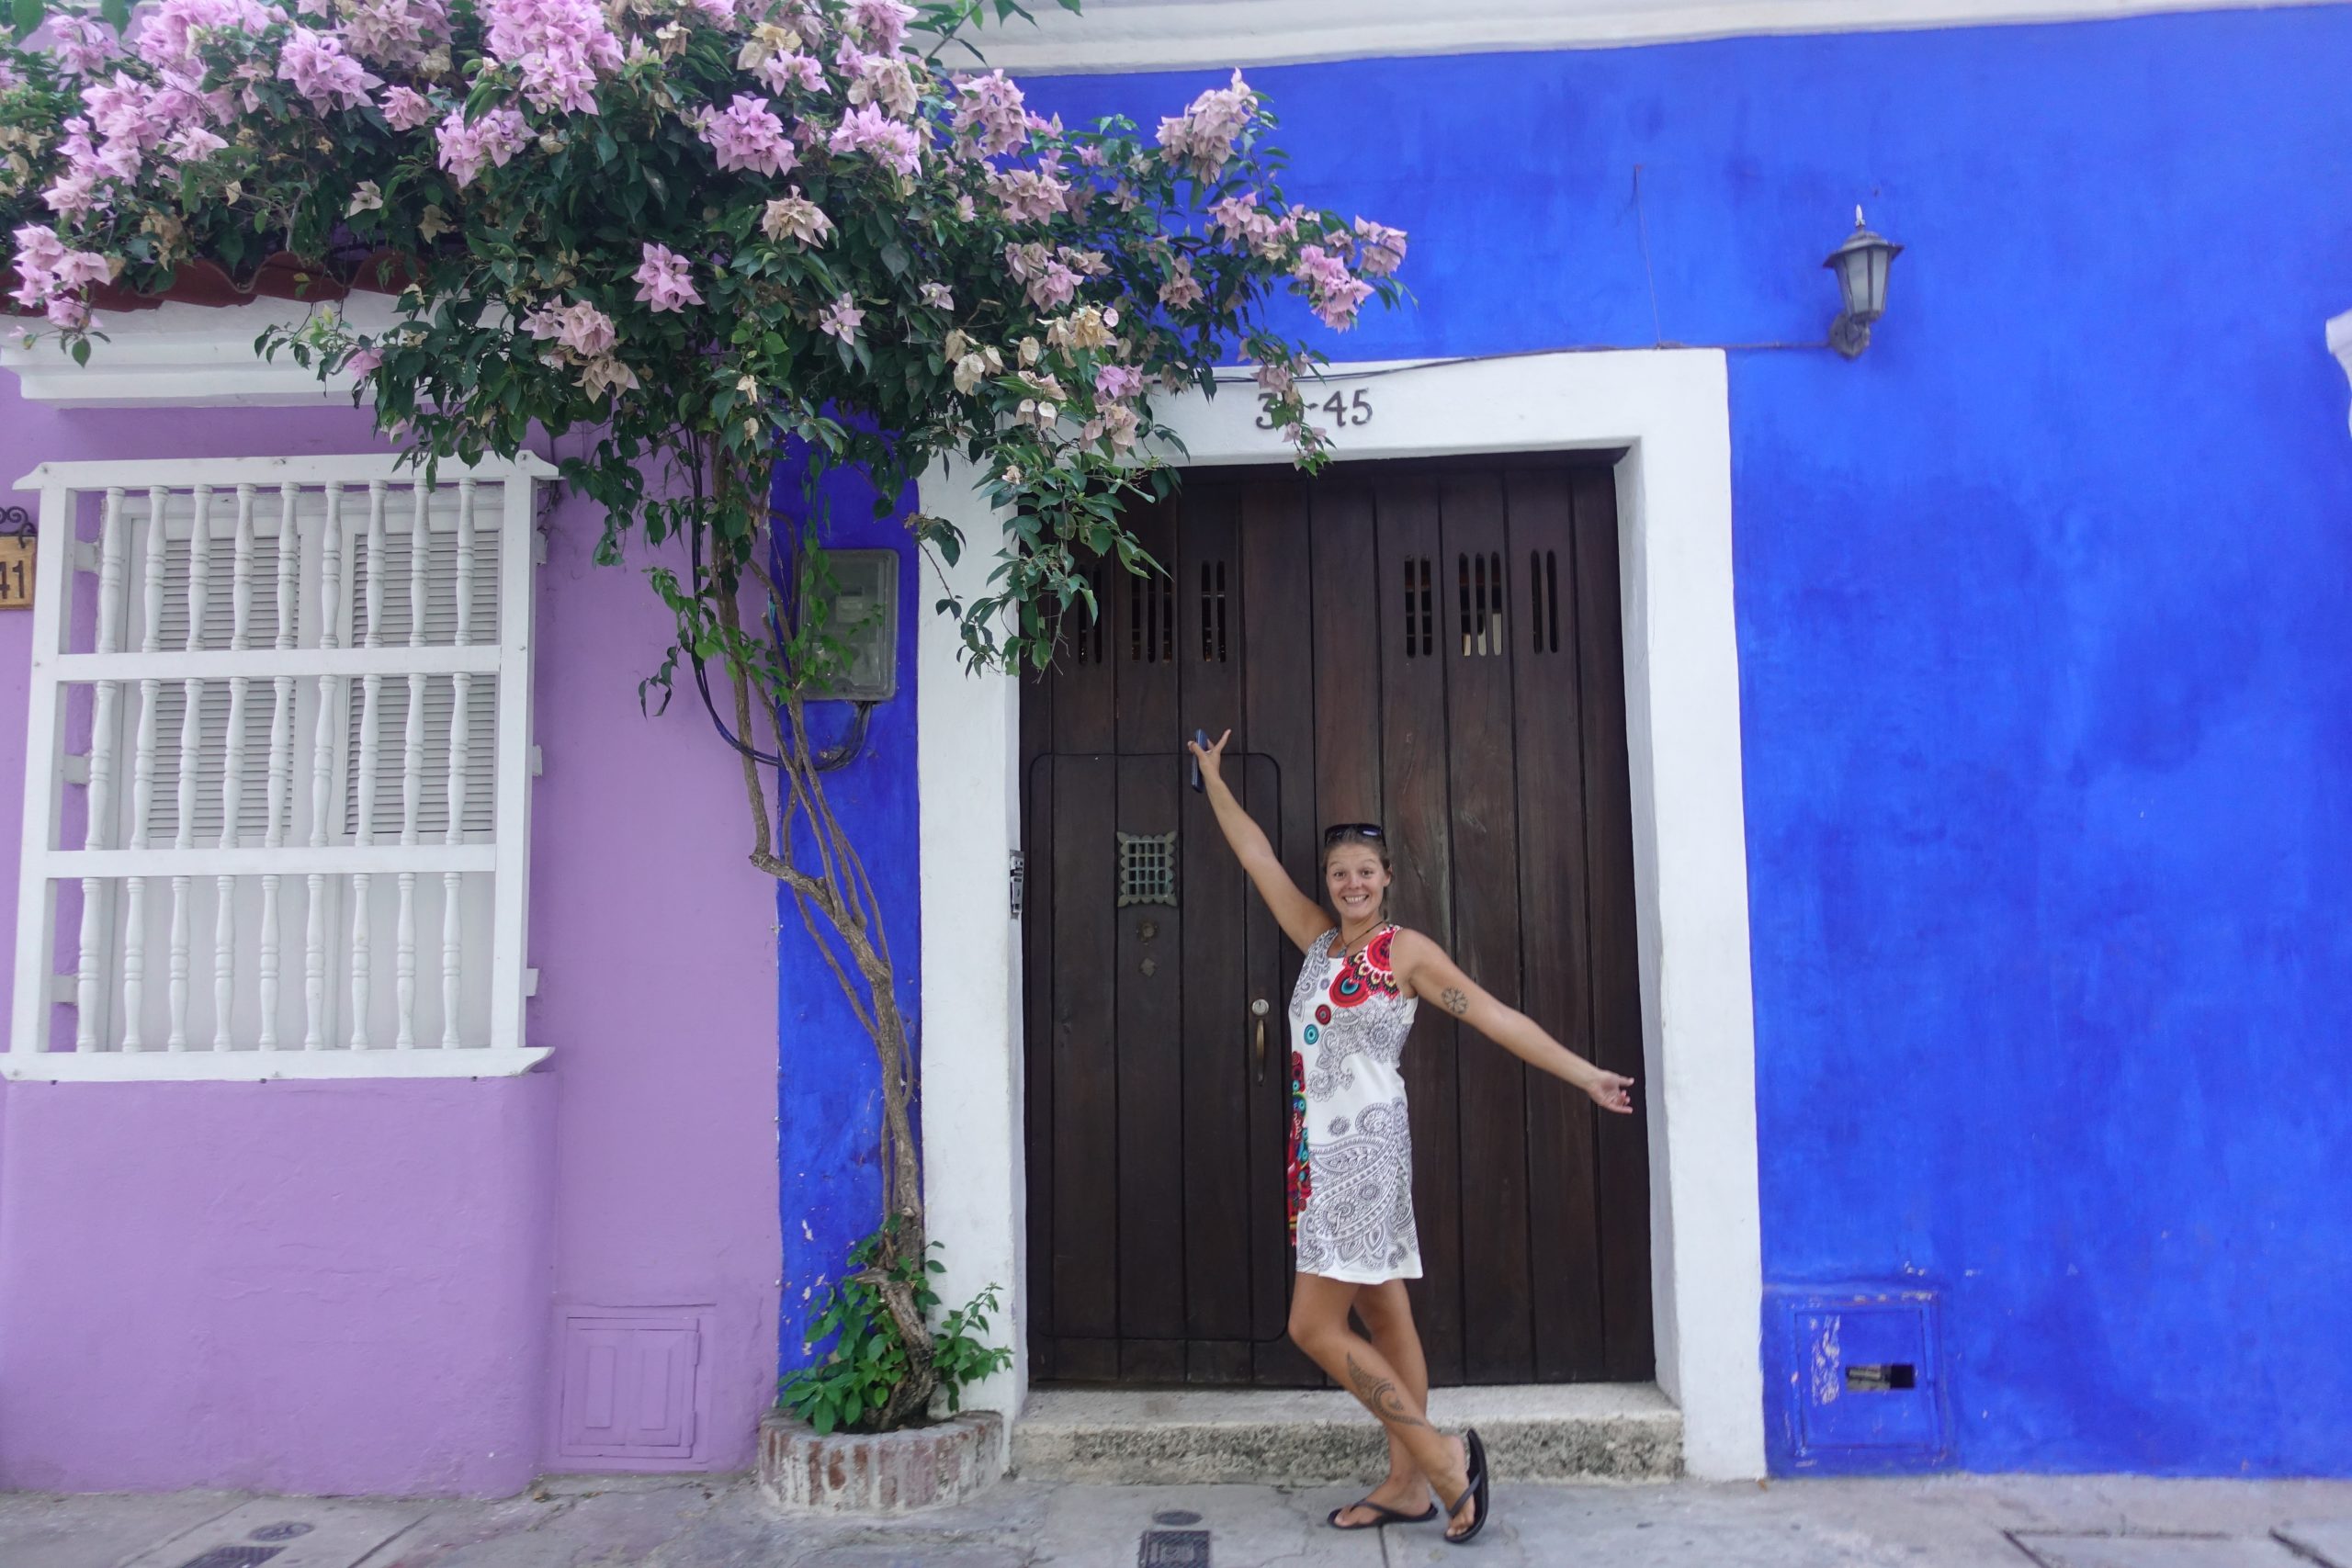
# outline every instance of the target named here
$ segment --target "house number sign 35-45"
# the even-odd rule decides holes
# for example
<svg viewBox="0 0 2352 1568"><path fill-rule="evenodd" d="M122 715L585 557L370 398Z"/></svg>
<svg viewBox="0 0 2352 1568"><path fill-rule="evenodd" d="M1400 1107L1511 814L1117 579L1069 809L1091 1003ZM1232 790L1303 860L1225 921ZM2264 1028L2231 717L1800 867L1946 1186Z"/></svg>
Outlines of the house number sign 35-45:
<svg viewBox="0 0 2352 1568"><path fill-rule="evenodd" d="M1327 414L1337 427L1343 428L1369 424L1374 417L1374 406L1365 389L1355 389L1352 393L1336 389L1321 401L1306 400L1306 407L1310 415ZM1276 429L1271 412L1275 401L1274 394L1262 392L1259 396L1260 411L1255 423L1258 430Z"/></svg>

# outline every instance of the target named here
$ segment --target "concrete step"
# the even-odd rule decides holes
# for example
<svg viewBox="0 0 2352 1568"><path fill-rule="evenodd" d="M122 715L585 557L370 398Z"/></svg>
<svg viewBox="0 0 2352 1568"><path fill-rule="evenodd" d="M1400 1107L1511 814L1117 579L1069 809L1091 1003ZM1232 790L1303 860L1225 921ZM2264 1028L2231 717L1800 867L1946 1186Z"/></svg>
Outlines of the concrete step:
<svg viewBox="0 0 2352 1568"><path fill-rule="evenodd" d="M1012 1430L1012 1472L1025 1478L1127 1484L1252 1483L1301 1486L1375 1478L1385 1469L1385 1447L1379 1427L1353 1398L1338 1391L1205 1390L1171 1392L1047 1390L1033 1393ZM1476 1427L1498 1477L1533 1481L1663 1481L1681 1473L1681 1414L1653 1384L1440 1388L1430 1397L1430 1419L1449 1430Z"/></svg>

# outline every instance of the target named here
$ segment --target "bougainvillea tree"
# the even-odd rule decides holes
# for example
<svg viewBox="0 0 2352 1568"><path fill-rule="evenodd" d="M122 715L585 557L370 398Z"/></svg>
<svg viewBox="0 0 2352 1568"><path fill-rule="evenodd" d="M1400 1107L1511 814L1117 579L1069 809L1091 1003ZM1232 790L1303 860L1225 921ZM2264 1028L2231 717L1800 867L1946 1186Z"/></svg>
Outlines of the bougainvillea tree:
<svg viewBox="0 0 2352 1568"><path fill-rule="evenodd" d="M838 671L820 508L774 506L779 466L819 495L829 474L859 471L889 510L930 465L966 463L1005 518L1001 538L968 542L942 519L909 519L922 547L950 567L970 542L998 552L984 592L941 591L974 667L1043 668L1062 628L1095 615L1089 565L1158 571L1121 519L1124 503L1173 484L1155 399L1213 385L1218 364L1246 361L1301 460L1324 453L1297 384L1319 357L1283 300L1296 294L1327 329L1346 329L1367 300L1394 301L1406 237L1376 222L1291 204L1266 106L1238 73L1148 131L1118 118L1079 129L1031 113L1014 82L981 69L967 38L1001 0L154 0L132 12L121 0L14 0L15 43L0 51L0 272L26 329L85 357L106 329L92 299L296 271L320 298L372 288L393 297L390 329L362 330L330 305L255 346L361 378L380 429L424 462L514 456L541 434L575 437L561 474L604 510L600 558L683 540L648 576L676 616L677 642L651 682L663 691L680 663L724 676L713 716L741 758L755 866L783 882L881 1056L886 1232L870 1269L910 1365L884 1409L837 1413L865 1427L919 1416L933 1392L929 1334L905 1271L928 1257L910 1106L914 1077L880 911L859 855L829 804L805 709Z"/></svg>

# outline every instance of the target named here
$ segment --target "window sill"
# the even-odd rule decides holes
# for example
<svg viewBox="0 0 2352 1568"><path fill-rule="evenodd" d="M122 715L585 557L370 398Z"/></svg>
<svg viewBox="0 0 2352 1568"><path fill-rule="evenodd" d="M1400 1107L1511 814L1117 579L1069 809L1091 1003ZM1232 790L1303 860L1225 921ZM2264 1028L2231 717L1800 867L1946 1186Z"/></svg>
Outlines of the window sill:
<svg viewBox="0 0 2352 1568"><path fill-rule="evenodd" d="M548 1046L500 1049L389 1049L304 1051L7 1053L0 1075L11 1081L91 1082L158 1081L246 1081L398 1078L499 1077L521 1075L549 1055Z"/></svg>

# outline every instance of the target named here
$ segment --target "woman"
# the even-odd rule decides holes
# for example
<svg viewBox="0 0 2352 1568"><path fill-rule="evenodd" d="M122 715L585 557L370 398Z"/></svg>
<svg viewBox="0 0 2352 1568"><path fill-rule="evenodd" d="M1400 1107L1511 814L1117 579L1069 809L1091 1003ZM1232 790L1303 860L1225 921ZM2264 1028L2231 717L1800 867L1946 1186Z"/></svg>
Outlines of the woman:
<svg viewBox="0 0 2352 1568"><path fill-rule="evenodd" d="M1391 1453L1389 1476L1362 1501L1332 1512L1328 1522L1345 1530L1429 1521L1439 1510L1424 1506L1430 1487L1445 1505L1447 1540L1465 1543L1487 1522L1490 1478L1478 1434L1445 1437L1426 1420L1427 1371L1403 1281L1421 1276L1411 1197L1410 1143L1400 1058L1419 998L1427 997L1528 1063L1567 1081L1611 1112L1630 1113L1633 1080L1603 1070L1566 1049L1531 1020L1484 993L1430 938L1387 922L1386 892L1393 879L1385 834L1375 823L1341 824L1326 830L1321 859L1330 914L1290 882L1268 840L1220 777L1228 731L1211 745L1189 744L1225 838L1285 933L1307 955L1291 1001L1292 1077L1290 1208L1297 1272L1288 1327L1291 1339L1382 1421ZM1369 1341L1348 1325L1351 1307L1372 1335Z"/></svg>

